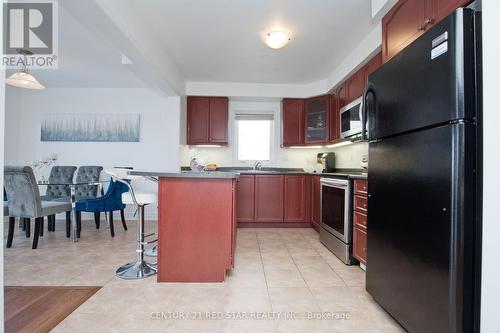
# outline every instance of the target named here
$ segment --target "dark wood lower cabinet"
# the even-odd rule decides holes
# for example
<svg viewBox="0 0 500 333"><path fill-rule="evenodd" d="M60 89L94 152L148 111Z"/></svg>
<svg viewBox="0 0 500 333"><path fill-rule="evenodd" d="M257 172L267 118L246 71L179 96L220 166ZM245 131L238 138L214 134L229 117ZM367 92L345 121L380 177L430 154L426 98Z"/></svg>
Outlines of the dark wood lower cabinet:
<svg viewBox="0 0 500 333"><path fill-rule="evenodd" d="M368 229L367 220L367 215L368 211L367 202L368 182L365 180L354 180L354 202L353 206L354 210L353 215L353 255L357 260L366 265L367 263L367 233Z"/></svg>
<svg viewBox="0 0 500 333"><path fill-rule="evenodd" d="M311 222L314 228L319 232L319 228L321 220L321 191L320 176L313 175L311 182L311 211L312 209L311 216Z"/></svg>
<svg viewBox="0 0 500 333"><path fill-rule="evenodd" d="M255 222L283 222L283 213L284 195L283 191L284 177L283 175L257 175L255 178Z"/></svg>
<svg viewBox="0 0 500 333"><path fill-rule="evenodd" d="M312 193L312 183L316 181L316 191L320 191L319 184L319 176L279 174L280 175L258 175L242 174L238 180L237 189L237 210L236 208L237 222L244 224L249 223L283 223L284 226L300 226L296 223L302 223L305 225L311 222L312 202L313 198ZM319 210L319 192L313 197L316 201L316 210ZM314 216L318 216L318 211Z"/></svg>
<svg viewBox="0 0 500 333"><path fill-rule="evenodd" d="M308 211L307 206L308 187L307 186L309 182L307 176L303 175L286 175L284 178L284 222L308 222L309 219L307 215Z"/></svg>
<svg viewBox="0 0 500 333"><path fill-rule="evenodd" d="M356 226L354 227L353 240L353 256L362 263L366 265L367 251L366 253L367 239L367 232Z"/></svg>
<svg viewBox="0 0 500 333"><path fill-rule="evenodd" d="M237 184L237 222L254 222L255 218L255 175L240 175Z"/></svg>

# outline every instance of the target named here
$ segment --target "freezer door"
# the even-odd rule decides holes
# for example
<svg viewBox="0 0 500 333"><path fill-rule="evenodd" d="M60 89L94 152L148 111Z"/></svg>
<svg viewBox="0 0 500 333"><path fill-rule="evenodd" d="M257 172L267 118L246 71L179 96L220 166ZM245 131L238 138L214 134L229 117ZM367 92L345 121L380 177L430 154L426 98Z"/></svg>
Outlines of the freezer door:
<svg viewBox="0 0 500 333"><path fill-rule="evenodd" d="M465 141L466 131L475 129L472 125L453 124L369 143L370 168L369 175L367 262L366 288L369 294L410 332L472 332L461 328L470 324L469 320L472 313L469 295L463 295L462 290L472 290L471 280L465 275L473 271L471 260L472 256L473 218L469 212L473 212L474 201L471 192L465 185L464 179L472 179L472 169L466 165L473 165L474 153L466 154L467 149L472 153L473 145Z"/></svg>
<svg viewBox="0 0 500 333"><path fill-rule="evenodd" d="M475 57L474 12L469 9L459 9L432 28L369 76L369 87L373 88L365 94L365 107L368 114L368 133L372 140L448 122L452 120L475 117Z"/></svg>

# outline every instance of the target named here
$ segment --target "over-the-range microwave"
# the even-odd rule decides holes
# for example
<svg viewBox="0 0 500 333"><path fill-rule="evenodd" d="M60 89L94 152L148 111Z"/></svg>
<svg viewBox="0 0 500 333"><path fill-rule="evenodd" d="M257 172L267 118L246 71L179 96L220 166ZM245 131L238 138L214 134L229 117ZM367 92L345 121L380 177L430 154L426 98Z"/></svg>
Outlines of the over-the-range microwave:
<svg viewBox="0 0 500 333"><path fill-rule="evenodd" d="M341 138L353 139L360 139L362 131L363 111L362 113L363 105L363 97L359 97L359 98L348 104L340 109L340 134Z"/></svg>

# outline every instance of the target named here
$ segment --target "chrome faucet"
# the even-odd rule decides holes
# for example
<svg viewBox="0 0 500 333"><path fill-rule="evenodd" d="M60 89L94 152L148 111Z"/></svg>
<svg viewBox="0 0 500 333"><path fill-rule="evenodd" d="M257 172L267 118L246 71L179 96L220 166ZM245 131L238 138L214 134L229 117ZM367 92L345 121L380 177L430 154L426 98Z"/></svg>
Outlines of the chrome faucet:
<svg viewBox="0 0 500 333"><path fill-rule="evenodd" d="M257 161L254 163L253 170L261 170L262 166L262 162L261 161Z"/></svg>

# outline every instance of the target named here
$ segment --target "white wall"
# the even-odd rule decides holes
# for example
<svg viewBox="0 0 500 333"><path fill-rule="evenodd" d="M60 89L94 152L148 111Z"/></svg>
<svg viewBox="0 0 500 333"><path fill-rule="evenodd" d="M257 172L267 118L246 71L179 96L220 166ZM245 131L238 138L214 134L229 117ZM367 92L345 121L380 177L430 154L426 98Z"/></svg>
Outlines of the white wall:
<svg viewBox="0 0 500 333"><path fill-rule="evenodd" d="M0 143L0 168L4 169L3 168L4 164L4 135L5 97L5 70L3 66L0 66ZM0 242L0 277L0 323L4 323L4 256L4 252L3 236ZM3 6L0 6L0 26L3 27ZM4 236L4 223L1 223L0 228L0 234ZM3 189L3 171L0 175L0 185ZM0 45L3 45L3 32L0 36ZM0 332L4 332L4 325L0 325ZM0 208L3 213L3 199Z"/></svg>
<svg viewBox="0 0 500 333"><path fill-rule="evenodd" d="M179 170L180 97L165 97L158 95L151 89L102 89L69 88L65 89L47 89L40 91L7 91L7 126L9 134L6 138L6 164L29 164L34 160L56 153L60 156L57 165L101 165L105 168L116 166L132 166L136 169L143 169L175 172ZM129 113L140 114L141 118L140 142L135 143L71 142L40 142L41 122L45 115L51 113ZM156 189L156 185L152 183L136 185L140 188ZM156 216L156 209L146 209L147 217L152 218ZM102 178L108 178L103 173Z"/></svg>
<svg viewBox="0 0 500 333"><path fill-rule="evenodd" d="M234 127L235 129L234 116L237 112L249 112L253 113L264 112L272 112L274 115L273 160L270 162L264 162L263 166L284 167L303 168L311 166L315 163L317 153L325 151L336 151L336 164L338 168L360 168L360 163L361 155L367 154L368 146L366 143L359 143L348 146L331 149L325 148L296 149L290 148L281 148L281 101L270 102L240 101L229 101L229 119L230 119L228 132L229 140L229 147L218 147L202 148L184 145L181 149L180 163L184 166L188 166L191 156L195 154L202 156L205 162L214 162L221 166L252 166L252 163L238 161L235 152Z"/></svg>
<svg viewBox="0 0 500 333"><path fill-rule="evenodd" d="M500 122L500 116L498 104L498 79L500 75L500 65L498 61L500 57L500 45L498 41L498 33L500 29L500 21L498 17L500 10L500 2L496 0L483 0L483 79L484 125L483 138L484 142L483 153L483 239L482 264L481 331L487 333L500 331L500 288L498 283L500 274L500 266L498 262L498 246L500 234L500 221L498 188L500 188L500 176L499 169L500 161L498 145L500 141L500 132L497 127Z"/></svg>

